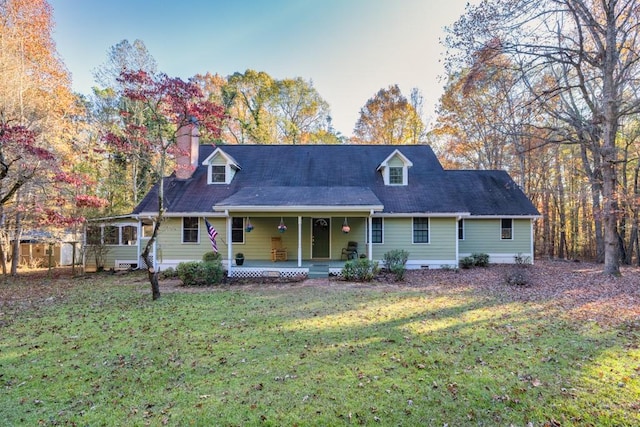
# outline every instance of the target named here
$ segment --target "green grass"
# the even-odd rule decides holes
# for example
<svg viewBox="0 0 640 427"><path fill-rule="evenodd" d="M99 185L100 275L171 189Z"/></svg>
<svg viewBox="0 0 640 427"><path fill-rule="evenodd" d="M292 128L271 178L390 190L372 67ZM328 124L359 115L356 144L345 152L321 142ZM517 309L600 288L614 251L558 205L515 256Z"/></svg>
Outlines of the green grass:
<svg viewBox="0 0 640 427"><path fill-rule="evenodd" d="M640 369L639 330L630 325L604 329L593 322L571 322L541 304L508 301L455 288L412 288L327 286L311 287L289 286L244 289L240 286L203 293L168 293L154 303L146 292L148 285L131 275L121 278L104 276L99 280L87 280L44 306L16 311L0 328L0 419L7 425L109 425L243 426L248 425L518 425L556 423L564 425L637 425L640 421Z"/></svg>

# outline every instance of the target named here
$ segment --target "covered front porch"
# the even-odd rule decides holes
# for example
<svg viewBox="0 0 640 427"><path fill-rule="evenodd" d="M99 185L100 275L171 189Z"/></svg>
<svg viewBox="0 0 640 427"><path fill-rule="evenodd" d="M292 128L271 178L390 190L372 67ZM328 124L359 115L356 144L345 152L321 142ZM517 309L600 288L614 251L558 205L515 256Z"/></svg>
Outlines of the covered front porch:
<svg viewBox="0 0 640 427"><path fill-rule="evenodd" d="M226 235L219 240L227 246L220 249L229 277L259 277L279 274L282 278L314 274L318 271L324 272L325 277L330 274L340 275L345 262L356 257L366 257L372 260L372 246L370 236L372 211L330 212L291 212L285 215L281 213L253 212L228 212L225 227ZM235 261L240 253L245 261L241 264ZM275 253L275 248L282 248ZM356 249L350 250L352 244Z"/></svg>

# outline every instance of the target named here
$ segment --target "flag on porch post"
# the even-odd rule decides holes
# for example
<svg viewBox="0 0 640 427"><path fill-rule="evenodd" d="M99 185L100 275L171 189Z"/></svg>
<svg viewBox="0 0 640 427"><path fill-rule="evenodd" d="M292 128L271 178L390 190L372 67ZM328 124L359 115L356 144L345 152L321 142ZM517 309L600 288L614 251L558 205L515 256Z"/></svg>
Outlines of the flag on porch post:
<svg viewBox="0 0 640 427"><path fill-rule="evenodd" d="M211 241L212 247L214 252L218 254L218 250L216 240L218 233L214 227L210 224L206 218L205 219L205 223L207 228L207 232Z"/></svg>

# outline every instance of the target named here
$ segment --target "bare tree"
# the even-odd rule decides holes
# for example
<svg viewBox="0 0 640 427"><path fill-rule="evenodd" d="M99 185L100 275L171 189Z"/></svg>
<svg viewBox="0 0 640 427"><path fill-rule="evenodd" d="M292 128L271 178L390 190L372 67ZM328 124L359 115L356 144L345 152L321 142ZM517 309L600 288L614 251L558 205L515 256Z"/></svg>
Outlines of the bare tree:
<svg viewBox="0 0 640 427"><path fill-rule="evenodd" d="M509 66L531 95L531 107L547 116L554 142L580 144L583 148L584 167L591 182L595 207L602 200L601 215L604 234L603 238L604 272L610 275L619 275L618 231L619 209L617 167L624 160L620 155L618 131L623 119L640 111L640 101L638 94L638 43L640 14L638 0L541 0L534 2L527 0L488 0L477 6L469 6L465 15L451 28L447 43L450 49L447 62L450 73L464 67L482 69L482 63L496 55L507 56Z"/></svg>

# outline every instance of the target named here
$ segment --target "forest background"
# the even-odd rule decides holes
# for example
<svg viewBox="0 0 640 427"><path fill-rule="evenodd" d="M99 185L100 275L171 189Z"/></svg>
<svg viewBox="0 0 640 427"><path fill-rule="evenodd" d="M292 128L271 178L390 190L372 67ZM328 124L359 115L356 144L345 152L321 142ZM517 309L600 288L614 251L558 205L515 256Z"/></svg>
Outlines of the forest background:
<svg viewBox="0 0 640 427"><path fill-rule="evenodd" d="M516 1L490 0L467 6L465 13L449 27L445 43L446 87L437 109L437 119L427 128L424 100L418 87L404 95L396 83L380 89L361 107L351 138L343 136L333 128L330 107L308 78L296 77L277 79L262 71L249 69L223 76L207 69L185 81L164 75L142 40L121 40L109 49L103 65L93 71L96 84L91 95L72 92L70 76L52 41L52 8L46 0L0 0L0 259L4 272L16 273L17 245L13 245L26 230L81 231L86 218L127 214L171 165L173 136L184 118L176 109L152 108L151 99L177 107L177 87L190 112L211 113L215 124L203 130L202 139L207 144L430 144L446 168L503 169L509 172L543 214L534 224L537 257L589 259L604 263L604 273L618 275L620 263L640 265L638 228L640 200L638 49L640 8L637 0L566 0ZM170 145L149 144L152 129L162 130L154 135ZM166 153L169 164L158 170L157 163Z"/></svg>

